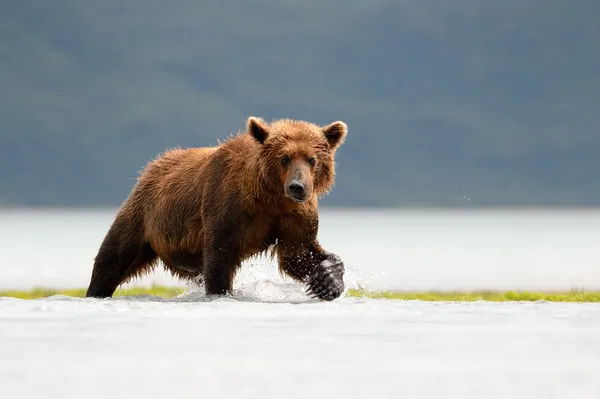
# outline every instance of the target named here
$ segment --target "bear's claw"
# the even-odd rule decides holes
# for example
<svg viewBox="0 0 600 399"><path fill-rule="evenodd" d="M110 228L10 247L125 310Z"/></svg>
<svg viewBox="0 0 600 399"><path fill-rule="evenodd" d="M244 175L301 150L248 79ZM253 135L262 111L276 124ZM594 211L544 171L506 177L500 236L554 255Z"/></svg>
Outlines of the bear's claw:
<svg viewBox="0 0 600 399"><path fill-rule="evenodd" d="M308 286L307 294L312 298L330 301L339 297L344 292L344 283L343 281L344 267L343 263L339 257L331 257L334 259L327 259L321 262L318 266L314 268L307 282Z"/></svg>

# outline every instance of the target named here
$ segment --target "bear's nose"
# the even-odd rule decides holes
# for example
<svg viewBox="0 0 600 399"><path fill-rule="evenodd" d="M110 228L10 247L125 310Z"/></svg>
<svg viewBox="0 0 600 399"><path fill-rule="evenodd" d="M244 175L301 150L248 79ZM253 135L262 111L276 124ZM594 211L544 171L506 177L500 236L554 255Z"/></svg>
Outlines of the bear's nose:
<svg viewBox="0 0 600 399"><path fill-rule="evenodd" d="M288 186L288 189L291 196L295 199L300 200L304 199L305 193L305 185L300 182L296 180L292 180Z"/></svg>

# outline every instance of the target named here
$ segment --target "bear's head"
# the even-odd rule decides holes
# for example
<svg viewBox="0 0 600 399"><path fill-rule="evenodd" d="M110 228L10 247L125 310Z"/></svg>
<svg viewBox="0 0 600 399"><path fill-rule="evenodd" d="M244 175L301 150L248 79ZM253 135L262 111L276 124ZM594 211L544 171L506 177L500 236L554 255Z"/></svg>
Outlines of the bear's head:
<svg viewBox="0 0 600 399"><path fill-rule="evenodd" d="M347 126L344 122L338 121L322 127L309 122L286 119L281 119L268 123L259 118L250 117L247 122L247 131L260 145L259 163L263 180L276 192L298 203L306 201L315 196L319 197L327 193L335 181L335 153L338 147L344 142L347 131Z"/></svg>

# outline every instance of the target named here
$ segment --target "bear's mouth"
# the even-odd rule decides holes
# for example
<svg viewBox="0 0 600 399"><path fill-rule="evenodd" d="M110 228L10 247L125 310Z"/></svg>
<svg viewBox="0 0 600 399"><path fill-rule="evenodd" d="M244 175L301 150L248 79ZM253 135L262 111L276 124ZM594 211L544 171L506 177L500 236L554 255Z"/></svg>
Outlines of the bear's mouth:
<svg viewBox="0 0 600 399"><path fill-rule="evenodd" d="M305 195L294 195L290 190L286 190L286 197L290 198L291 199L295 202L298 203L302 203L306 201L307 200L307 196Z"/></svg>
<svg viewBox="0 0 600 399"><path fill-rule="evenodd" d="M297 198L291 195L288 195L288 197L292 199L294 202L298 203L302 203L306 201L306 198Z"/></svg>

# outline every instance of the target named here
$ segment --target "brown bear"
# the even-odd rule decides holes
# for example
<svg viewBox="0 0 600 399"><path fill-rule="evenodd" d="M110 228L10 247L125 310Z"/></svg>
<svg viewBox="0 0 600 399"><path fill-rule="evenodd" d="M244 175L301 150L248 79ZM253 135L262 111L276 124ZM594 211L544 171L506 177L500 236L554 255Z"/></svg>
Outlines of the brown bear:
<svg viewBox="0 0 600 399"><path fill-rule="evenodd" d="M247 119L247 130L214 147L170 150L149 163L141 173L129 196L122 205L100 247L95 261L86 297L111 297L119 285L137 276L151 272L159 258L172 274L180 278L204 282L207 295L223 295L231 292L235 274L243 261L255 255L268 254L277 258L280 272L306 284L310 297L328 300L338 298L344 290L344 265L341 258L324 250L317 240L319 219L318 198L327 193L335 180L335 152L347 135L347 125L340 121L321 127L309 122L281 119L268 123L259 118L251 117Z"/></svg>

